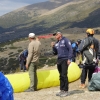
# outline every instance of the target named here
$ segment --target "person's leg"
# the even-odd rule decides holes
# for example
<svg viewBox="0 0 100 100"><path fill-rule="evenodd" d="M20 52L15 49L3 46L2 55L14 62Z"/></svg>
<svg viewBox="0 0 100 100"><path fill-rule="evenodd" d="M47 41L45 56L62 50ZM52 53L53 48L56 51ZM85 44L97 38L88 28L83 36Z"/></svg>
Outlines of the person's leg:
<svg viewBox="0 0 100 100"><path fill-rule="evenodd" d="M87 71L88 69L84 66L82 70L81 77L81 84L85 84L86 79L87 75Z"/></svg>
<svg viewBox="0 0 100 100"><path fill-rule="evenodd" d="M31 63L29 67L29 71L30 83L30 89L35 90L37 89L37 75L36 71L37 69L35 63Z"/></svg>
<svg viewBox="0 0 100 100"><path fill-rule="evenodd" d="M37 65L35 63L34 68L34 89L36 92L37 88L38 81L37 74Z"/></svg>
<svg viewBox="0 0 100 100"><path fill-rule="evenodd" d="M68 79L67 75L68 67L67 60L63 60L65 61L62 61L61 66L62 70L61 77L61 84L62 88L64 91L68 91Z"/></svg>
<svg viewBox="0 0 100 100"><path fill-rule="evenodd" d="M57 67L59 74L60 86L60 90L62 90L61 81L61 73L62 71L61 66L58 62Z"/></svg>
<svg viewBox="0 0 100 100"><path fill-rule="evenodd" d="M62 71L61 64L61 60L58 60L57 65L57 67L59 74L60 86L60 92L57 93L56 96L60 96L64 91L62 85L62 80L61 75Z"/></svg>
<svg viewBox="0 0 100 100"><path fill-rule="evenodd" d="M95 68L94 66L93 66L89 66L88 79L88 81L89 83L92 77L93 72L94 74Z"/></svg>
<svg viewBox="0 0 100 100"><path fill-rule="evenodd" d="M20 70L23 71L23 61L21 59L20 66Z"/></svg>
<svg viewBox="0 0 100 100"><path fill-rule="evenodd" d="M24 70L25 71L26 70L26 66L24 65L26 65L26 61L24 61L23 71Z"/></svg>
<svg viewBox="0 0 100 100"><path fill-rule="evenodd" d="M86 66L84 66L82 70L81 77L81 83L79 87L80 88L85 88L85 83L87 75L88 68L87 70Z"/></svg>
<svg viewBox="0 0 100 100"><path fill-rule="evenodd" d="M64 97L68 95L68 76L67 75L68 71L68 67L67 60L63 60L61 64L62 71L61 76L61 86L64 91L64 92L59 96Z"/></svg>

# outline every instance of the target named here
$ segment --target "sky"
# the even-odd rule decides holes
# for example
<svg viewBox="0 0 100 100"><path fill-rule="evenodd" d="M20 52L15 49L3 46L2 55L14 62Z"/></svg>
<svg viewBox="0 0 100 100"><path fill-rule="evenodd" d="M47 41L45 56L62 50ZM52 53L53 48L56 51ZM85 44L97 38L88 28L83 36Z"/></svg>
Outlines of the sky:
<svg viewBox="0 0 100 100"><path fill-rule="evenodd" d="M22 7L36 3L40 2L49 1L47 0L0 0L0 16L1 16L12 11Z"/></svg>

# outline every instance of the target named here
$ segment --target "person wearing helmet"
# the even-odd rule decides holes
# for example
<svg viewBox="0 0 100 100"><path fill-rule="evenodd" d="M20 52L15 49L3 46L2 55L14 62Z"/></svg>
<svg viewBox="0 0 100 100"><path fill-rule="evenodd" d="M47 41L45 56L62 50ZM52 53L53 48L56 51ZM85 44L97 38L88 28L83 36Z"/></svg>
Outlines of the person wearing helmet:
<svg viewBox="0 0 100 100"><path fill-rule="evenodd" d="M90 28L86 30L86 35L88 36L84 39L82 41L79 46L79 51L81 52L82 56L82 62L83 66L81 76L81 85L78 87L82 88L85 88L85 83L87 75L88 72L88 80L90 83L91 78L97 64L97 56L99 45L99 44L98 40L93 37L95 33L93 29Z"/></svg>

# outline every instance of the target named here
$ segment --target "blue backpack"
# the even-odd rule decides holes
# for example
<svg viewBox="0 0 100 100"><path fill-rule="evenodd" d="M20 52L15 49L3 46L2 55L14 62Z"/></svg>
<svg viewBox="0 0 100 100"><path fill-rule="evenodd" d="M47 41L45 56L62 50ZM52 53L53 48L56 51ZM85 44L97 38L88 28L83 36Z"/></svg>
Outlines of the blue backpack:
<svg viewBox="0 0 100 100"><path fill-rule="evenodd" d="M73 56L76 57L76 53L78 52L78 45L74 42L72 43L71 44L73 51Z"/></svg>

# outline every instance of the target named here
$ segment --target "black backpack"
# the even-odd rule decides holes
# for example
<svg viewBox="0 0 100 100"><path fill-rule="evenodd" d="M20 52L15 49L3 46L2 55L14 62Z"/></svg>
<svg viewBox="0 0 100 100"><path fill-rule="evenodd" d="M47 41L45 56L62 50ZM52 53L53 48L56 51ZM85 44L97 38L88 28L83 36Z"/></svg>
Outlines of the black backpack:
<svg viewBox="0 0 100 100"><path fill-rule="evenodd" d="M79 48L79 51L82 52L87 49L88 50L91 46L92 45L93 45L96 52L97 54L99 49L99 44L98 40L93 37L88 37L84 39L83 39L78 48Z"/></svg>

